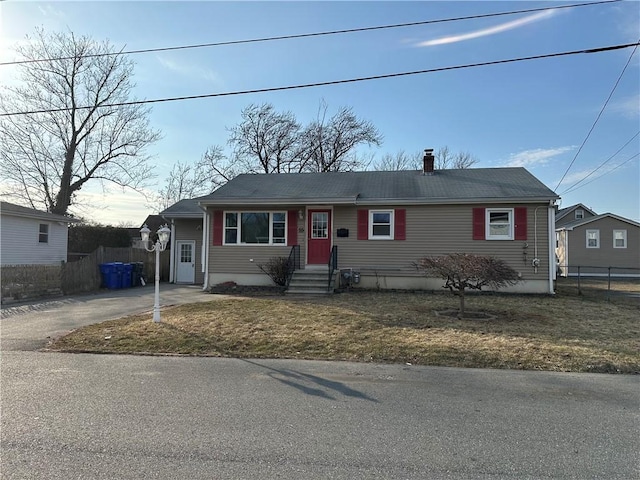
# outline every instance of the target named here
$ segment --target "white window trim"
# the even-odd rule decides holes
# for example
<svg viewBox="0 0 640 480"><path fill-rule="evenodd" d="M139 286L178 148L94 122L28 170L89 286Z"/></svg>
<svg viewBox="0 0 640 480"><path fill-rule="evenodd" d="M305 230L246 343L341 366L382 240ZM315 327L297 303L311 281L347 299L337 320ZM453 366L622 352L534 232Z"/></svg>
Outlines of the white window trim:
<svg viewBox="0 0 640 480"><path fill-rule="evenodd" d="M584 217L584 210L582 209L576 209L574 213L574 218L577 219L583 219Z"/></svg>
<svg viewBox="0 0 640 480"><path fill-rule="evenodd" d="M48 245L49 243L51 232L51 226L50 224L45 222L46 223L39 223L38 226L38 237L37 241L38 245ZM42 225L46 225L47 227L47 232L45 233L41 232L40 229ZM42 235L46 235L46 241L42 242L40 240L40 236Z"/></svg>
<svg viewBox="0 0 640 480"><path fill-rule="evenodd" d="M265 210L263 211L223 211L222 227L223 229L222 235L223 245L236 246L288 246L288 212L277 210L275 211ZM241 242L241 214L250 214L252 213L265 213L269 214L269 243L247 243ZM273 242L273 214L279 214L277 213L284 214L284 242L276 243ZM237 230L237 243L226 243L226 232L228 228ZM226 227L226 214L236 214L237 227Z"/></svg>
<svg viewBox="0 0 640 480"><path fill-rule="evenodd" d="M614 229L613 232L613 248L618 249L626 249L627 247L627 230L625 229ZM616 232L622 232L623 236L623 246L616 246Z"/></svg>
<svg viewBox="0 0 640 480"><path fill-rule="evenodd" d="M600 247L600 233L599 229L587 229L585 235L585 244L587 249L599 249ZM595 232L596 246L590 246L589 243L589 233L591 232Z"/></svg>
<svg viewBox="0 0 640 480"><path fill-rule="evenodd" d="M393 209L381 209L379 210L369 210L368 233L368 240L394 240L394 227L395 217ZM373 219L374 215L379 213L384 213L390 215L390 235L373 235Z"/></svg>
<svg viewBox="0 0 640 480"><path fill-rule="evenodd" d="M485 240L514 240L514 208L487 208L485 211ZM492 235L490 232L491 223L490 225L490 213L502 212L501 213L507 212L509 216L509 233L506 235Z"/></svg>

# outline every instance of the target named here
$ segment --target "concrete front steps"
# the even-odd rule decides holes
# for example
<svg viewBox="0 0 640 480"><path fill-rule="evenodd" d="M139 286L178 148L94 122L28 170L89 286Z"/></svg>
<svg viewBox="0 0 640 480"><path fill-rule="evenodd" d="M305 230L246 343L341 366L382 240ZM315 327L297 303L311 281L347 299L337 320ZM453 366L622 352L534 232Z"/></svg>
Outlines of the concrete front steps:
<svg viewBox="0 0 640 480"><path fill-rule="evenodd" d="M287 295L326 295L333 292L333 284L331 290L328 289L328 267L318 268L320 267L314 267L301 270L295 270L290 282L288 290L286 292Z"/></svg>

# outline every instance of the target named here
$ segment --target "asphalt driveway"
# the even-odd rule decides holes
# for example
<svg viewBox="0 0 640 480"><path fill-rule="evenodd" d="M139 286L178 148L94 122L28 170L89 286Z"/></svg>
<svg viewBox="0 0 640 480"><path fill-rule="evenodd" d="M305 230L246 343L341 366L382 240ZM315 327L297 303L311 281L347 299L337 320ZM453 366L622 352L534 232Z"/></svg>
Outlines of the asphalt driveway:
<svg viewBox="0 0 640 480"><path fill-rule="evenodd" d="M77 295L10 305L2 308L0 320L1 345L2 351L23 351L36 350L44 347L50 339L63 335L76 328L125 316L152 311L154 302L154 285L118 290L107 290L92 294ZM170 284L160 284L160 301L161 307L180 304L211 301L221 297L203 292L200 286L190 286Z"/></svg>

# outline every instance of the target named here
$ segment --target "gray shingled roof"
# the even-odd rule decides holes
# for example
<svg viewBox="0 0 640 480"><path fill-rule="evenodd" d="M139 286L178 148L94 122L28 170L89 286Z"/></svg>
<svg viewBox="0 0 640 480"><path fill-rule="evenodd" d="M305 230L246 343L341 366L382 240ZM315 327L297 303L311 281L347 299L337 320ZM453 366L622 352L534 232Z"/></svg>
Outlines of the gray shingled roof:
<svg viewBox="0 0 640 480"><path fill-rule="evenodd" d="M556 230L564 230L562 229L571 230L576 227L589 224L597 221L603 218L612 218L636 226L640 227L640 223L633 220L610 213L606 213L593 216L575 220L567 223L557 228Z"/></svg>
<svg viewBox="0 0 640 480"><path fill-rule="evenodd" d="M0 212L3 214L29 218L70 223L80 222L81 220L47 212L26 207L3 201L0 201Z"/></svg>
<svg viewBox="0 0 640 480"><path fill-rule="evenodd" d="M246 174L238 176L211 194L197 199L201 205L232 205L269 203L274 204L354 204L419 204L464 202L475 203L493 201L548 201L559 197L523 167L509 168L492 168L440 170L428 176L419 171L393 171L337 172L290 174Z"/></svg>
<svg viewBox="0 0 640 480"><path fill-rule="evenodd" d="M198 201L201 197L198 198L181 200L159 213L160 216L165 217L201 218L203 214L203 210L199 207Z"/></svg>

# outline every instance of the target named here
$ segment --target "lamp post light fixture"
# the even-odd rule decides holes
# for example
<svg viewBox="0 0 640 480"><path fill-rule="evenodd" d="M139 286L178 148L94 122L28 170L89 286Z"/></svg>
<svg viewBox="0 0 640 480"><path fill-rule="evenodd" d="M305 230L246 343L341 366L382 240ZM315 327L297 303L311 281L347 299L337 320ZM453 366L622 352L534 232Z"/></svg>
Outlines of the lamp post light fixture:
<svg viewBox="0 0 640 480"><path fill-rule="evenodd" d="M153 322L160 322L160 304L159 291L160 269L160 252L165 250L170 237L171 231L165 223L158 231L158 239L154 245L149 248L151 230L145 224L140 231L141 239L145 249L149 252L156 251L155 272L155 297L153 315Z"/></svg>

